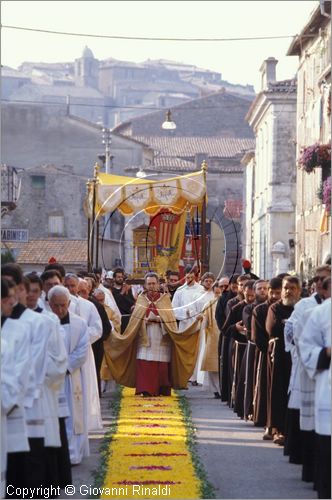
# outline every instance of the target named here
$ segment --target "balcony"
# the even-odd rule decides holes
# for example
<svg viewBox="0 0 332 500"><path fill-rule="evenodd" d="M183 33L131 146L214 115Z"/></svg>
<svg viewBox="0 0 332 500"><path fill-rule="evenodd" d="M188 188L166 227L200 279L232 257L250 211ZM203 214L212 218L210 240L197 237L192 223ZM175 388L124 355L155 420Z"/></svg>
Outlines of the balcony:
<svg viewBox="0 0 332 500"><path fill-rule="evenodd" d="M18 173L15 167L5 165L1 163L1 215L2 217L8 213L16 208L18 199L20 194L21 181L18 176Z"/></svg>

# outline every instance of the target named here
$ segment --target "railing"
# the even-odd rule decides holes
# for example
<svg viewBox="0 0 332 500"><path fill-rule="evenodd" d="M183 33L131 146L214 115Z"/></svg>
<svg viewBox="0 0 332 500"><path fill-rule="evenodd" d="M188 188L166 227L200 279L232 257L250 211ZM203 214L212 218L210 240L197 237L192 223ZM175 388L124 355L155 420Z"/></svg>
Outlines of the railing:
<svg viewBox="0 0 332 500"><path fill-rule="evenodd" d="M16 209L17 203L20 193L21 182L18 176L18 173L15 167L5 165L1 163L1 215L4 215L10 211Z"/></svg>

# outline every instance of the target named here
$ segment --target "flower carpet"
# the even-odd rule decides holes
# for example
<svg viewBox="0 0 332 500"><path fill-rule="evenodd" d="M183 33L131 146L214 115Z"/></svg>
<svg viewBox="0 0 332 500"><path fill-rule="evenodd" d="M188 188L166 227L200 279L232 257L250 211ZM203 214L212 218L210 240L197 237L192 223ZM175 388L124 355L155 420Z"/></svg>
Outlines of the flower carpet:
<svg viewBox="0 0 332 500"><path fill-rule="evenodd" d="M188 421L183 406L182 397L173 391L171 397L147 397L135 396L135 389L123 388L119 404L116 428L105 452L105 470L100 490L100 498L194 498L213 498L213 494L202 497L204 491L205 475L198 458L194 456L190 436L193 432L192 427L188 433Z"/></svg>

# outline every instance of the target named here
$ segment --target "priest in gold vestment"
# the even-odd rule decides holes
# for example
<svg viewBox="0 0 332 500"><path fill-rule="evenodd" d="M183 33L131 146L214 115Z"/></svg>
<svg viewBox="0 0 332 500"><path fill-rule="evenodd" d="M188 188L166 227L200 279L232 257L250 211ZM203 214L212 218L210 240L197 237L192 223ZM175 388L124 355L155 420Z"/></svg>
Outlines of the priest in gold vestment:
<svg viewBox="0 0 332 500"><path fill-rule="evenodd" d="M109 339L104 345L105 359L113 377L118 383L128 387L136 387L136 394L147 396L170 395L172 387L176 389L182 389L187 388L187 383L194 369L198 350L198 335L200 328L200 321L196 321L185 330L179 332L169 295L160 293L158 274L148 272L145 277L145 292L139 295L128 325L122 335L113 330Z"/></svg>

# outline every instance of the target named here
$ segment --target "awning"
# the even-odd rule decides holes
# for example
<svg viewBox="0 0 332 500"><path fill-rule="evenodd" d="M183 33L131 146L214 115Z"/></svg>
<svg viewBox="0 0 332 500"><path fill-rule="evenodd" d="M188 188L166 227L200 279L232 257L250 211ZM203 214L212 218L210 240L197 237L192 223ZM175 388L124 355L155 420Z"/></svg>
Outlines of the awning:
<svg viewBox="0 0 332 500"><path fill-rule="evenodd" d="M166 208L172 212L178 214L182 213L184 209L199 206L200 208L206 192L205 172L203 168L201 171L167 179L155 181L103 173L96 173L95 208L95 216L99 217L108 213L118 210L124 215L131 215L143 211L149 215L154 215L159 212L161 208ZM89 182L88 189L88 193L85 203L85 212L88 217L92 217L93 197L93 184Z"/></svg>

